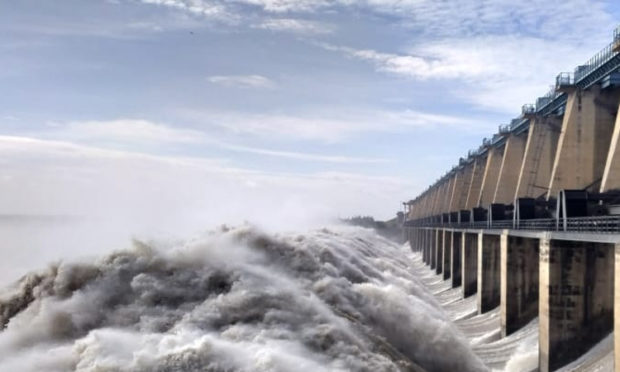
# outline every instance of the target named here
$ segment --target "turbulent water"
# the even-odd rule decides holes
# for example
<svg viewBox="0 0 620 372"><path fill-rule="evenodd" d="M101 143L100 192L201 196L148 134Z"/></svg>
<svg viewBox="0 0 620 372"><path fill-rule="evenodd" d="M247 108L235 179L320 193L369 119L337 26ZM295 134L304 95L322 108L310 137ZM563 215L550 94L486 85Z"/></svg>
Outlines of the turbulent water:
<svg viewBox="0 0 620 372"><path fill-rule="evenodd" d="M464 371L534 371L538 363L537 319L507 338L500 338L498 309L477 316L475 295L463 300L460 288L452 289L449 282L434 274L408 247L395 244L363 228L334 227L303 234L268 235L249 225L233 229L223 228L184 242L134 242L132 249L116 252L92 262L66 262L26 275L18 282L0 292L0 371L167 371ZM565 367L564 371L607 371L613 369L613 340L610 336L577 361Z"/></svg>
<svg viewBox="0 0 620 372"><path fill-rule="evenodd" d="M187 242L150 244L135 242L132 249L116 252L93 262L62 263L28 275L0 294L0 371L404 371L483 371L488 369L473 350L468 341L412 267L416 257L408 248L391 243L368 230L338 227L308 233L271 236L249 226L207 233Z"/></svg>

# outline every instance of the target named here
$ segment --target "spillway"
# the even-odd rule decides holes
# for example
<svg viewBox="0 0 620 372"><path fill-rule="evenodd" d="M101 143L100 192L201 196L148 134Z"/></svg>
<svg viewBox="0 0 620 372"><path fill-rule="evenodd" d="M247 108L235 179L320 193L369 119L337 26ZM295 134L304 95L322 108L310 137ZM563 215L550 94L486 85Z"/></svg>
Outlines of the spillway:
<svg viewBox="0 0 620 372"><path fill-rule="evenodd" d="M468 340L473 350L491 371L524 372L536 371L538 367L538 342L539 330L538 318L533 320L519 330L504 338L501 337L500 310L496 308L483 314L478 314L476 294L463 299L462 287L452 288L451 280L444 280L442 274L436 274L435 270L431 270L423 261L421 253L415 253L412 260L413 270L443 308L449 317ZM580 358L560 369L563 372L575 371L592 372L610 372L614 370L613 337L613 332Z"/></svg>

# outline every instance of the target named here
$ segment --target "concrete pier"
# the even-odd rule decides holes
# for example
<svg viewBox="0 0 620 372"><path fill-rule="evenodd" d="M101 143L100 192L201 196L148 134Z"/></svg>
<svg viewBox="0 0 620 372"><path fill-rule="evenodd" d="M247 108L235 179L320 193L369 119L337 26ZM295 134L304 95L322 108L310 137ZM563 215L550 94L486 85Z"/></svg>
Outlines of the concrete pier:
<svg viewBox="0 0 620 372"><path fill-rule="evenodd" d="M461 271L462 275L463 297L465 298L475 294L477 292L478 272L478 241L480 237L480 233L463 232L462 253L462 269Z"/></svg>
<svg viewBox="0 0 620 372"><path fill-rule="evenodd" d="M430 237L431 237L429 246L430 266L431 269L436 269L437 257L437 231L439 230L433 229L430 230Z"/></svg>
<svg viewBox="0 0 620 372"><path fill-rule="evenodd" d="M443 279L448 280L451 276L451 265L452 255L452 232L448 230L444 230L443 233Z"/></svg>
<svg viewBox="0 0 620 372"><path fill-rule="evenodd" d="M515 194L527 139L527 135L510 135L506 141L505 148L500 168L498 181L494 192L493 203L511 203L514 199Z"/></svg>
<svg viewBox="0 0 620 372"><path fill-rule="evenodd" d="M549 195L554 196L562 189L571 189L594 188L598 191L603 175L612 137L617 112L619 91L602 91L596 86L586 90L575 90L569 94L554 162L549 188Z"/></svg>
<svg viewBox="0 0 620 372"><path fill-rule="evenodd" d="M463 233L460 231L452 231L452 237L451 260L451 270L452 288L456 288L462 285L462 257L463 243L462 239Z"/></svg>
<svg viewBox="0 0 620 372"><path fill-rule="evenodd" d="M503 157L504 147L498 148L492 147L488 149L487 160L481 186L478 205L483 206L487 206L491 204L493 200L497 186L497 183L499 179L501 164Z"/></svg>
<svg viewBox="0 0 620 372"><path fill-rule="evenodd" d="M531 121L528 136L528 138L518 180L516 193L514 198L521 198L530 197L535 198L546 194L550 179L559 136L561 128L561 121L554 117L537 117Z"/></svg>
<svg viewBox="0 0 620 372"><path fill-rule="evenodd" d="M476 158L473 163L473 167L472 176L468 192L468 196L466 200L465 209L470 210L478 205L480 193L486 165L486 159L482 158Z"/></svg>
<svg viewBox="0 0 620 372"><path fill-rule="evenodd" d="M473 164L465 164L456 174L456 180L455 187L453 192L449 209L451 211L456 211L464 209L466 206L467 200L472 178L472 174L474 169Z"/></svg>
<svg viewBox="0 0 620 372"><path fill-rule="evenodd" d="M478 264L477 293L478 313L481 314L493 309L500 305L500 256L501 252L500 243L500 234L484 233L480 232L478 240Z"/></svg>
<svg viewBox="0 0 620 372"><path fill-rule="evenodd" d="M516 331L538 316L539 278L539 251L540 239L536 237L512 236L506 233L501 235L501 299L500 303L501 323L501 332L504 337Z"/></svg>
<svg viewBox="0 0 620 372"><path fill-rule="evenodd" d="M436 274L441 274L443 267L443 255L444 233L443 229L437 229L436 232L435 256L435 269Z"/></svg>
<svg viewBox="0 0 620 372"><path fill-rule="evenodd" d="M614 298L614 277L615 245L579 240L578 236L571 240L547 238L542 239L540 246L539 281L539 366L541 372L552 371L578 358L613 330Z"/></svg>
<svg viewBox="0 0 620 372"><path fill-rule="evenodd" d="M422 260L425 264L430 265L430 236L431 234L429 229L422 229L422 234L424 237L422 248Z"/></svg>

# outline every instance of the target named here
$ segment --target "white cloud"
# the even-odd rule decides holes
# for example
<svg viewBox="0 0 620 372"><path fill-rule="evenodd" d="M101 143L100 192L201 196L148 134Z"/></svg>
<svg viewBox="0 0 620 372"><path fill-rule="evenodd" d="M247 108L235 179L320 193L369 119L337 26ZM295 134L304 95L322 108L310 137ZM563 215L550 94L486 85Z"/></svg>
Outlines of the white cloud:
<svg viewBox="0 0 620 372"><path fill-rule="evenodd" d="M208 138L204 133L196 130L181 128L175 128L167 125L155 123L146 120L128 119L119 119L108 121L87 121L71 122L64 124L52 123L48 126L54 130L44 133L53 135L56 138L67 140L78 141L118 142L123 143L127 142L136 143L204 143Z"/></svg>
<svg viewBox="0 0 620 372"><path fill-rule="evenodd" d="M257 6L268 12L280 13L285 12L312 12L316 10L327 6L334 3L326 0L231 0L234 2L248 4Z"/></svg>
<svg viewBox="0 0 620 372"><path fill-rule="evenodd" d="M333 26L320 22L297 19L285 18L269 18L253 27L275 31L285 31L303 34L327 34L333 32Z"/></svg>
<svg viewBox="0 0 620 372"><path fill-rule="evenodd" d="M135 148L135 144L156 144L160 150L162 145L177 144L201 144L229 151L251 153L259 155L305 161L344 164L371 164L388 162L388 159L367 157L354 157L335 155L285 151L264 148L245 146L229 143L208 135L204 131L182 128L176 128L168 125L153 123L146 120L126 119L121 119L110 121L88 121L63 123L50 123L46 131L29 134L45 139L53 139L69 145L69 141L77 143L73 148L78 153L84 148L77 144L93 144L107 148L117 148L120 144L124 148ZM26 137L22 141L35 141ZM13 143L20 143L14 139Z"/></svg>
<svg viewBox="0 0 620 372"><path fill-rule="evenodd" d="M322 155L306 153L283 151L277 151L253 147L239 146L235 145L223 144L222 147L229 150L256 154L277 157L306 161L311 161L346 164L367 164L386 163L390 161L388 159L380 158L354 157Z"/></svg>
<svg viewBox="0 0 620 372"><path fill-rule="evenodd" d="M255 114L228 112L215 112L183 111L179 114L191 120L206 122L223 128L235 134L247 134L259 137L285 139L319 141L327 143L334 143L349 140L358 135L375 132L402 132L409 131L413 128L435 128L448 127L458 130L480 130L485 128L485 122L474 118L467 118L421 112L410 110L392 111L363 109L355 108L334 110L327 107L322 107L321 114L311 113L284 114L278 113Z"/></svg>
<svg viewBox="0 0 620 372"><path fill-rule="evenodd" d="M529 36L526 32L539 37L558 40L570 40L574 43L584 44L583 35L588 35L589 40L602 40L601 37L607 37L615 22L613 18L605 9L606 3L600 0L533 0L529 1L499 0L488 1L472 0L457 0L449 3L433 0L227 0L140 0L145 3L162 5L209 17L232 18L245 18L244 10L234 6L240 4L254 6L266 14L283 13L312 14L320 10L333 12L339 10L346 15L353 8L368 9L375 12L388 14L399 18L402 23L414 28L425 37L432 39L454 37L458 38L494 34Z"/></svg>
<svg viewBox="0 0 620 372"><path fill-rule="evenodd" d="M479 76L486 72L484 61L480 60L475 54L464 56L456 54L446 55L442 55L438 53L433 54L419 55L403 55L379 52L374 50L367 49L363 50L340 46L335 46L328 44L318 44L326 50L341 52L349 56L374 63L379 71L383 71L408 77L420 79L439 78L454 78Z"/></svg>
<svg viewBox="0 0 620 372"><path fill-rule="evenodd" d="M259 75L218 75L214 76L211 76L206 79L213 84L217 84L228 87L253 88L272 89L276 87L276 84L271 80L266 77Z"/></svg>
<svg viewBox="0 0 620 372"><path fill-rule="evenodd" d="M0 136L0 156L4 177L0 178L0 203L3 207L3 213L48 214L99 216L119 225L121 231L139 234L146 229L174 230L178 228L195 229L222 223L237 223L248 220L277 227L314 220L323 221L331 216L367 213L389 217L399 207L392 202L394 198L405 197L411 186L408 182L395 178L346 173L318 173L306 174L265 172L235 167L217 159L187 158L156 156L109 150L57 141Z"/></svg>
<svg viewBox="0 0 620 372"><path fill-rule="evenodd" d="M341 53L354 58L372 63L378 71L417 80L435 80L453 83L448 85L449 92L456 95L463 100L484 108L502 111L517 115L522 104L534 102L536 98L545 94L559 72L572 70L599 50L576 49L572 44L532 37L512 36L480 36L466 39L454 39L421 43L411 48L407 54L384 53L373 50L364 50L321 43L317 45L325 49Z"/></svg>
<svg viewBox="0 0 620 372"><path fill-rule="evenodd" d="M202 0L139 0L146 4L151 4L170 7L189 12L193 14L223 20L237 17L229 13L225 5L218 1Z"/></svg>

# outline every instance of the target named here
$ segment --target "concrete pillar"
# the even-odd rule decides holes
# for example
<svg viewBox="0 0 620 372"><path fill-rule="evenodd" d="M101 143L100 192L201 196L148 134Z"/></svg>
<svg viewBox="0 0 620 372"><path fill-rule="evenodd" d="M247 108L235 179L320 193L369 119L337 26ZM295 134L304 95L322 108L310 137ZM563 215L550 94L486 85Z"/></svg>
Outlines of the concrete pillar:
<svg viewBox="0 0 620 372"><path fill-rule="evenodd" d="M477 233L464 233L462 240L462 268L461 272L462 274L463 296L465 298L475 294L477 290L478 268L478 241L481 236Z"/></svg>
<svg viewBox="0 0 620 372"><path fill-rule="evenodd" d="M600 191L603 192L616 189L620 189L620 143L619 145L620 137L620 115L616 114L616 119L605 166ZM620 107L618 107L617 112L620 112Z"/></svg>
<svg viewBox="0 0 620 372"><path fill-rule="evenodd" d="M444 230L443 239L443 279L448 280L451 276L451 269L452 247L452 236L453 236L452 232L448 230Z"/></svg>
<svg viewBox="0 0 620 372"><path fill-rule="evenodd" d="M456 288L462 285L462 247L463 246L462 241L463 232L459 231L452 231L451 257L451 268L452 288Z"/></svg>
<svg viewBox="0 0 620 372"><path fill-rule="evenodd" d="M620 306L614 306L614 357L615 371L620 372ZM614 248L615 261L614 268L614 304L620 304L620 244L616 244Z"/></svg>
<svg viewBox="0 0 620 372"><path fill-rule="evenodd" d="M478 204L478 206L488 207L492 203L497 185L501 164L503 158L504 146L499 148L493 147L488 148L487 162L485 168Z"/></svg>
<svg viewBox="0 0 620 372"><path fill-rule="evenodd" d="M527 139L527 134L515 135L511 134L507 138L500 168L498 181L496 187L493 200L494 203L510 204L514 201L514 197L521 167Z"/></svg>
<svg viewBox="0 0 620 372"><path fill-rule="evenodd" d="M501 290L500 283L500 256L501 252L500 243L500 235L485 234L480 232L478 242L478 269L477 292L477 301L478 313L481 314L493 309L500 305L500 294Z"/></svg>
<svg viewBox="0 0 620 372"><path fill-rule="evenodd" d="M434 230L432 229L427 229L427 234L426 251L427 259L426 264L430 266L432 265L432 260L434 249L433 251L434 241Z"/></svg>
<svg viewBox="0 0 620 372"><path fill-rule="evenodd" d="M549 188L549 196L555 197L560 189L578 189L591 188L600 189L601 183L613 133L618 103L618 92L606 91L600 91L598 86L594 86L585 91L577 90L569 94L554 162Z"/></svg>
<svg viewBox="0 0 620 372"><path fill-rule="evenodd" d="M451 212L458 211L465 209L465 208L470 187L473 170L473 163L469 164L465 164L462 169L457 172L457 181L452 198L450 209Z"/></svg>
<svg viewBox="0 0 620 372"><path fill-rule="evenodd" d="M512 334L538 316L539 274L539 239L511 236L506 233L501 236L501 299L500 303L501 317L501 332L503 337Z"/></svg>
<svg viewBox="0 0 620 372"><path fill-rule="evenodd" d="M436 274L440 274L442 273L443 265L443 241L444 233L443 229L437 229L436 232L435 256L435 260L436 266L435 265Z"/></svg>
<svg viewBox="0 0 620 372"><path fill-rule="evenodd" d="M542 372L553 371L574 360L586 352L613 330L615 245L609 244L562 240L551 240L546 238L541 240L540 248L539 279L539 367Z"/></svg>
<svg viewBox="0 0 620 372"><path fill-rule="evenodd" d="M417 231L418 238L417 239L418 250L417 251L421 253L423 249L424 243L424 230L420 228L418 228Z"/></svg>
<svg viewBox="0 0 620 372"><path fill-rule="evenodd" d="M436 254L437 248L436 250L437 240L437 230L435 229L430 229L430 240L429 249L430 267L433 271L436 267Z"/></svg>
<svg viewBox="0 0 620 372"><path fill-rule="evenodd" d="M424 194L424 196L422 200L422 209L421 207L422 216L420 217L427 217L431 215L431 194L430 190L427 190Z"/></svg>
<svg viewBox="0 0 620 372"><path fill-rule="evenodd" d="M453 187L451 195L450 202L448 207L448 211L451 212L458 211L458 201L460 197L460 193L462 190L464 178L461 172L457 171L454 175Z"/></svg>
<svg viewBox="0 0 620 372"><path fill-rule="evenodd" d="M445 190L443 202L442 207L442 213L446 213L450 212L450 204L454 190L454 184L456 180L454 176L450 176L452 177L449 177L446 183L446 190Z"/></svg>
<svg viewBox="0 0 620 372"><path fill-rule="evenodd" d="M424 229L423 232L423 262L428 265L430 262L429 254L430 238L430 234L428 229Z"/></svg>
<svg viewBox="0 0 620 372"><path fill-rule="evenodd" d="M435 215L440 214L441 207L442 193L441 186L440 184L435 186L432 210L432 215Z"/></svg>
<svg viewBox="0 0 620 372"><path fill-rule="evenodd" d="M446 200L448 197L450 184L449 179L446 179L442 181L440 197L438 201L438 205L437 214L441 214L446 213Z"/></svg>
<svg viewBox="0 0 620 372"><path fill-rule="evenodd" d="M478 205L481 187L485 169L486 163L486 158L481 157L477 157L472 164L472 173L470 185L465 205L463 209L470 210Z"/></svg>
<svg viewBox="0 0 620 372"><path fill-rule="evenodd" d="M561 126L561 121L556 117L550 116L548 117L537 117L530 120L530 126L528 134L528 138L517 184L517 188L514 199L527 197L536 198L547 193L547 188L549 184Z"/></svg>
<svg viewBox="0 0 620 372"><path fill-rule="evenodd" d="M441 196L440 187L441 185L439 184L435 184L437 185L433 186L432 199L431 210L430 214L433 215L438 215L439 203Z"/></svg>

